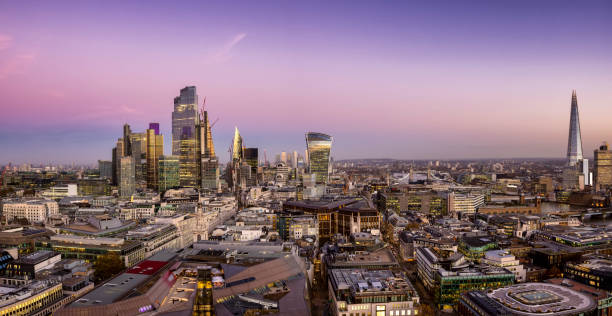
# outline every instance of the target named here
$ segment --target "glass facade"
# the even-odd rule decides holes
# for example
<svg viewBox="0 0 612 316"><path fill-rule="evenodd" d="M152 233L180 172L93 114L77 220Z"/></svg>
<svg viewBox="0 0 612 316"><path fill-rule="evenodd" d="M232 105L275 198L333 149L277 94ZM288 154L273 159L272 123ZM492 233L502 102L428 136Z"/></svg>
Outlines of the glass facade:
<svg viewBox="0 0 612 316"><path fill-rule="evenodd" d="M169 155L171 156L161 156L159 159L159 172L158 191L161 192L165 191L169 189L176 188L180 186L179 175L179 158L176 156Z"/></svg>
<svg viewBox="0 0 612 316"><path fill-rule="evenodd" d="M179 161L179 174L180 186L185 187L193 187L191 188L199 187L199 168L199 160L197 157L197 141L195 137L193 137L192 130L188 127L184 127L180 142Z"/></svg>
<svg viewBox="0 0 612 316"><path fill-rule="evenodd" d="M134 193L135 189L135 175L134 160L131 156L120 157L120 193L121 197L129 197Z"/></svg>
<svg viewBox="0 0 612 316"><path fill-rule="evenodd" d="M316 177L316 184L327 184L330 171L330 155L333 138L326 134L310 132L306 134L306 141L309 165L309 173L314 173Z"/></svg>
<svg viewBox="0 0 612 316"><path fill-rule="evenodd" d="M489 274L449 276L442 276L438 274L438 290L436 293L436 299L439 306L450 305L455 305L458 301L461 294L469 291L491 289L512 285L515 277L513 273L509 272L504 274Z"/></svg>
<svg viewBox="0 0 612 316"><path fill-rule="evenodd" d="M197 123L197 109L198 99L195 86L189 86L180 90L180 95L174 98L174 110L172 114L172 155L180 155L180 143L184 128L189 128L191 137L195 138L195 127Z"/></svg>
<svg viewBox="0 0 612 316"><path fill-rule="evenodd" d="M147 129L146 133L147 137L146 143L147 177L147 187L154 189L158 188L158 184L159 174L158 165L159 157L163 155L163 135L156 134L156 129Z"/></svg>
<svg viewBox="0 0 612 316"><path fill-rule="evenodd" d="M243 140L241 136L237 127L235 127L235 134L233 139L232 152L232 159L235 161L240 161L244 158L243 147Z"/></svg>
<svg viewBox="0 0 612 316"><path fill-rule="evenodd" d="M572 94L571 107L570 120L568 140L567 157L569 166L575 166L579 161L583 160L583 155L581 137L579 117L579 113L578 109L576 92L574 90Z"/></svg>

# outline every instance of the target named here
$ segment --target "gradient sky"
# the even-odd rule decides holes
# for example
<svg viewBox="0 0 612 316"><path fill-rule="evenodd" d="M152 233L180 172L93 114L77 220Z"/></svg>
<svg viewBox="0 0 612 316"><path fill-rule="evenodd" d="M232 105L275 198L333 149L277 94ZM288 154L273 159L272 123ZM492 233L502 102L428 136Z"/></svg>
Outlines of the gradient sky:
<svg viewBox="0 0 612 316"><path fill-rule="evenodd" d="M0 162L68 162L89 163L108 158L125 121L136 131L143 131L150 122L160 122L166 141L165 153L169 153L172 100L185 85L197 85L199 96L206 96L210 118L219 120L212 131L220 160L227 161L233 126L238 126L248 146L267 150L269 159L282 150L304 152L304 131L327 132L335 137L332 155L337 159L358 158L444 159L520 157L561 157L565 156L572 89L577 89L584 147L588 157L602 140L612 140L612 1L371 1L323 2L301 1L190 2L168 1L0 1Z"/></svg>

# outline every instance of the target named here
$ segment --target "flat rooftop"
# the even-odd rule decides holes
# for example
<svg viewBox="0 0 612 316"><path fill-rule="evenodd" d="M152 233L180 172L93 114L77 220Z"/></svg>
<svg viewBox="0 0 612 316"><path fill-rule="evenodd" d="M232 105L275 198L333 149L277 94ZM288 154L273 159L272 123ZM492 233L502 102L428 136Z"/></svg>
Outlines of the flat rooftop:
<svg viewBox="0 0 612 316"><path fill-rule="evenodd" d="M511 310L513 314L522 315L544 314L553 315L575 315L580 314L595 308L598 304L589 294L576 291L561 285L546 283L525 283L501 288L493 290L486 295L507 308Z"/></svg>

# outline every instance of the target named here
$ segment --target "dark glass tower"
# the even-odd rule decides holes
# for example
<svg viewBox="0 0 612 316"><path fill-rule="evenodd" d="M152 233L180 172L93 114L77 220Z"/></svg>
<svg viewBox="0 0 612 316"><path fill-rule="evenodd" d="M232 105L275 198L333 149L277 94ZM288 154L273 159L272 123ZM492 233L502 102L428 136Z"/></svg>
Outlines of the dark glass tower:
<svg viewBox="0 0 612 316"><path fill-rule="evenodd" d="M581 137L578 106L576 92L575 89L572 94L569 131L567 152L568 166L576 166L579 162L583 160L583 155Z"/></svg>
<svg viewBox="0 0 612 316"><path fill-rule="evenodd" d="M198 119L197 115L198 99L195 86L189 86L180 90L180 95L174 98L174 110L172 113L172 155L180 155L180 144L185 128L188 128L191 136L195 141L195 130Z"/></svg>

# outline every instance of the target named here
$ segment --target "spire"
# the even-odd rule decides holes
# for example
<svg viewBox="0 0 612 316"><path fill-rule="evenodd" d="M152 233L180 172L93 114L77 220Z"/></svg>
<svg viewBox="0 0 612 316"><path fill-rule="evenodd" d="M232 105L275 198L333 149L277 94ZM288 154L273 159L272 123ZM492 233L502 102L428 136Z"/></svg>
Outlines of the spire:
<svg viewBox="0 0 612 316"><path fill-rule="evenodd" d="M581 137L578 105L577 98L575 90L572 90L572 95L570 117L567 154L568 164L572 166L576 165L578 162L583 160L583 155Z"/></svg>

